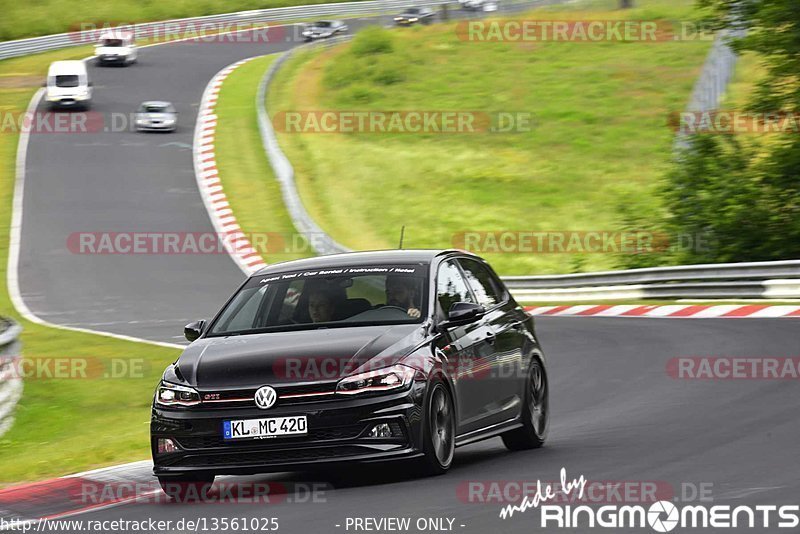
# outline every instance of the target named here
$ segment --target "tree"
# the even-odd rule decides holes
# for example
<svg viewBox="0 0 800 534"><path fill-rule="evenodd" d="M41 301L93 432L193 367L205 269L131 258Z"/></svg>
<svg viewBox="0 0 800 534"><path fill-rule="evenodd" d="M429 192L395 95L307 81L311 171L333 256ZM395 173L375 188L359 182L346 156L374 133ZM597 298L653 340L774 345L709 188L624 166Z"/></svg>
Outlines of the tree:
<svg viewBox="0 0 800 534"><path fill-rule="evenodd" d="M731 135L695 135L680 156L674 170L668 175L662 196L669 211L667 224L673 233L704 233L710 237L714 246L705 251L688 251L682 261L749 261L800 258L800 141L796 133L764 140L740 140ZM732 46L739 51L751 51L759 54L766 66L766 74L759 83L748 107L753 111L773 113L800 113L800 2L796 0L699 0L699 4L710 11L710 21L716 28L743 29L748 34L733 41Z"/></svg>

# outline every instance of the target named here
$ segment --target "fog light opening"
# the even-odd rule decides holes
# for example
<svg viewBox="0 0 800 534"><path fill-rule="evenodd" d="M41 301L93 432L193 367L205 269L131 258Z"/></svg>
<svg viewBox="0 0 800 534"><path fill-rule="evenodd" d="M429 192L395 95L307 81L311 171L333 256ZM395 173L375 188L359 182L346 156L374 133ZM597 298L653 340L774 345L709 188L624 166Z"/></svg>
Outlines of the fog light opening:
<svg viewBox="0 0 800 534"><path fill-rule="evenodd" d="M172 439L164 438L158 438L157 445L158 453L161 454L177 452L179 450L175 443Z"/></svg>
<svg viewBox="0 0 800 534"><path fill-rule="evenodd" d="M374 438L386 438L395 437L389 424L385 423L380 423L373 426L369 433L369 437Z"/></svg>

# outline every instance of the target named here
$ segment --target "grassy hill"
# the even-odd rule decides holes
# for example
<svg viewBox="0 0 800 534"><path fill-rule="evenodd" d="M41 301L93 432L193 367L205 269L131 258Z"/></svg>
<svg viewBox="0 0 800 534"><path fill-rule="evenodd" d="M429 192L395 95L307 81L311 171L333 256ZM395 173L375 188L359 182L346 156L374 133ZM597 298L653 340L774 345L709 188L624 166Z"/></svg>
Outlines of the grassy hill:
<svg viewBox="0 0 800 534"><path fill-rule="evenodd" d="M463 110L483 113L530 112L534 128L522 133L419 134L355 133L282 133L279 140L296 169L301 196L315 219L340 242L357 249L396 247L401 226L406 225L406 247L445 247L459 244L459 235L466 231L612 231L619 227L620 208L627 205L644 214L661 209L652 194L671 157L673 133L667 125L668 113L683 110L711 43L706 40L679 42L476 42L460 39L457 22L385 32L378 29L358 36L353 44L297 56L282 70L269 97L269 112L308 110L372 111L407 110ZM534 11L522 18L549 20L690 20L695 14L690 0L641 0L633 11L609 9L615 2L593 2L590 9L573 6ZM615 265L611 254L558 254L485 254L505 274L602 269Z"/></svg>

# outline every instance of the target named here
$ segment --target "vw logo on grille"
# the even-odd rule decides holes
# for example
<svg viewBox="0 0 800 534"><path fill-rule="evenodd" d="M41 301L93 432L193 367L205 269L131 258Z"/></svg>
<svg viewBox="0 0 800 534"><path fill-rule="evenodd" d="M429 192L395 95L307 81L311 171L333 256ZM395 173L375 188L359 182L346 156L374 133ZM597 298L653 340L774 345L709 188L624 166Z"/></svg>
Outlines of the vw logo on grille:
<svg viewBox="0 0 800 534"><path fill-rule="evenodd" d="M273 406L277 399L277 394L273 387L265 386L260 388L256 391L254 399L257 406L261 409L267 409Z"/></svg>

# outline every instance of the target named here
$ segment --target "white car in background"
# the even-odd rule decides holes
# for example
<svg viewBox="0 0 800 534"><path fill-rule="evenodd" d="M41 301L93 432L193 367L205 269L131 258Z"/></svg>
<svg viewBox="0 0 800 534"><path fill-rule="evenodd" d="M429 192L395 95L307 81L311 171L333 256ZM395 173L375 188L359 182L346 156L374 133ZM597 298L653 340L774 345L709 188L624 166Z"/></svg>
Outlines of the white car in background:
<svg viewBox="0 0 800 534"><path fill-rule="evenodd" d="M155 131L172 132L176 130L177 126L177 112L173 105L169 102L163 101L148 101L141 104L135 115L135 126L137 131Z"/></svg>
<svg viewBox="0 0 800 534"><path fill-rule="evenodd" d="M60 108L81 108L88 111L91 103L92 93L92 84L89 80L85 62L76 60L56 61L50 65L45 86L45 100L51 109Z"/></svg>
<svg viewBox="0 0 800 534"><path fill-rule="evenodd" d="M492 0L459 0L459 3L462 9L466 10L479 11L492 12L497 11L498 5L496 1Z"/></svg>
<svg viewBox="0 0 800 534"><path fill-rule="evenodd" d="M114 30L102 33L99 41L95 46L95 57L99 65L108 65L112 64L126 66L135 63L138 58L138 50L133 38L133 34L129 32L118 30Z"/></svg>
<svg viewBox="0 0 800 534"><path fill-rule="evenodd" d="M348 27L342 20L321 20L313 23L304 25L302 28L302 33L303 39L307 42L319 39L331 38L339 34L344 34L348 32Z"/></svg>

